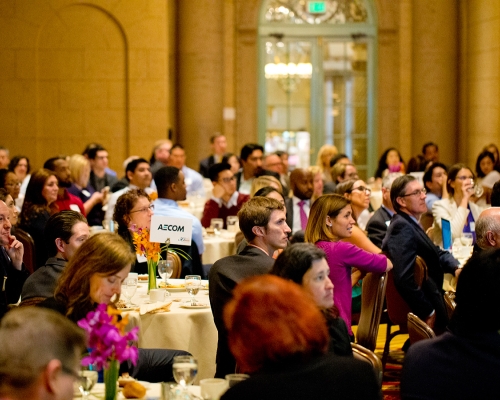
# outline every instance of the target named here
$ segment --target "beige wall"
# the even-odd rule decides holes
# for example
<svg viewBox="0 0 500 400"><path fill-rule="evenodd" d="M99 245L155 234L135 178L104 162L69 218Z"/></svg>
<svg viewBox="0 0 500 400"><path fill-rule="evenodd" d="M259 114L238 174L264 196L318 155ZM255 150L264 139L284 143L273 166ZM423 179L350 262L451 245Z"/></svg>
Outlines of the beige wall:
<svg viewBox="0 0 500 400"><path fill-rule="evenodd" d="M500 77L500 3L496 1L471 0L466 2L461 2L461 10L460 27L462 34L461 51L463 55L461 59L460 124L460 136L459 153L460 159L465 160L470 167L474 167L477 155L484 146L492 142L500 146L500 87L499 83Z"/></svg>
<svg viewBox="0 0 500 400"><path fill-rule="evenodd" d="M45 159L57 154L80 153L86 144L94 141L99 142L109 149L111 166L122 174L122 161L131 154L149 157L153 143L156 139L165 137L170 124L168 93L168 61L167 30L168 12L166 1L114 1L96 0L85 2L48 0L35 2L4 0L0 6L0 64L2 68L0 79L0 142L10 149L12 155L23 153L29 156L35 168L41 166Z"/></svg>
<svg viewBox="0 0 500 400"><path fill-rule="evenodd" d="M149 157L153 141L166 137L169 128L188 151L188 165L196 167L199 159L209 154L208 139L214 132L223 132L228 136L229 150L238 151L244 143L257 140L257 29L261 0L93 0L83 3L72 0L51 0L32 2L17 0L3 0L0 4L0 144L10 148L11 154L26 153L37 167L53 154L81 152L86 143L93 141L102 142L110 151L112 167L121 171L121 161L131 153ZM464 159L472 166L477 154L484 144L500 140L499 119L500 2L484 0L398 0L375 0L378 16L377 123L378 153L390 146L398 147L406 159L418 153L424 141L433 140L440 145L443 160L448 163ZM236 119L223 120L223 108L235 109Z"/></svg>

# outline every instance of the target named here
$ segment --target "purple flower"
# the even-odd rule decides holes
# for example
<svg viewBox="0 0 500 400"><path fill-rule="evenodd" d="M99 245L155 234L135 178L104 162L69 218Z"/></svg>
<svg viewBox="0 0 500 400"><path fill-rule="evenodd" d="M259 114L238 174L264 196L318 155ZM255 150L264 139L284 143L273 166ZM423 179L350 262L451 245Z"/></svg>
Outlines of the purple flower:
<svg viewBox="0 0 500 400"><path fill-rule="evenodd" d="M130 332L125 332L124 329L126 324L126 320L118 321L116 315L118 312L109 310L115 316L108 314L108 308L106 304L99 304L95 311L89 312L85 318L76 323L88 333L88 344L91 353L82 360L82 365L96 364L98 369L106 368L111 360L116 360L122 362L129 360L136 366L138 355L138 349L134 346L130 346L129 341L138 340L138 327L133 328Z"/></svg>

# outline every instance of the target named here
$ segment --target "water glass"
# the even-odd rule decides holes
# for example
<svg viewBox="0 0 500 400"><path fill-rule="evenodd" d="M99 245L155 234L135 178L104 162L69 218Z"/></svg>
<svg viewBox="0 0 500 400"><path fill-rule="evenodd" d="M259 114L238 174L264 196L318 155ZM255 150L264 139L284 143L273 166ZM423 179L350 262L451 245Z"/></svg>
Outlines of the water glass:
<svg viewBox="0 0 500 400"><path fill-rule="evenodd" d="M157 265L158 273L164 281L165 285L166 288L168 284L168 278L172 277L173 269L173 265L172 261L167 259L168 260L160 260Z"/></svg>
<svg viewBox="0 0 500 400"><path fill-rule="evenodd" d="M172 368L173 374L175 381L179 384L185 389L189 385L193 383L196 377L198 370L198 363L196 358L192 356L182 355L184 356L175 356L174 359Z"/></svg>
<svg viewBox="0 0 500 400"><path fill-rule="evenodd" d="M473 242L473 237L472 233L468 232L463 232L461 236L461 241L463 246L472 246Z"/></svg>
<svg viewBox="0 0 500 400"><path fill-rule="evenodd" d="M195 296L198 292L201 286L201 276L199 275L186 275L185 280L185 284L186 290L189 294L191 297L191 306L195 306L196 305L196 301Z"/></svg>
<svg viewBox="0 0 500 400"><path fill-rule="evenodd" d="M94 386L97 382L98 378L98 372L95 370L93 364L88 366L82 366L79 375L80 373L79 389L81 393L84 400L88 399L90 392Z"/></svg>
<svg viewBox="0 0 500 400"><path fill-rule="evenodd" d="M136 292L138 284L138 280L136 277L130 276L125 279L125 280L122 287L123 289L123 294L126 300L127 306L127 307L136 306L136 305L131 302L132 297L133 297Z"/></svg>
<svg viewBox="0 0 500 400"><path fill-rule="evenodd" d="M212 218L211 220L210 227L214 229L214 233L217 235L219 235L223 228L224 222L222 218Z"/></svg>
<svg viewBox="0 0 500 400"><path fill-rule="evenodd" d="M249 378L250 376L246 374L229 374L225 376L225 378L228 384L228 388L232 388L235 385Z"/></svg>
<svg viewBox="0 0 500 400"><path fill-rule="evenodd" d="M228 383L225 379L215 378L207 378L209 379L204 379L200 381L200 385L201 397L205 400L218 400L224 394L228 387Z"/></svg>
<svg viewBox="0 0 500 400"><path fill-rule="evenodd" d="M226 220L227 230L230 232L237 232L239 229L239 221L237 216L228 216Z"/></svg>

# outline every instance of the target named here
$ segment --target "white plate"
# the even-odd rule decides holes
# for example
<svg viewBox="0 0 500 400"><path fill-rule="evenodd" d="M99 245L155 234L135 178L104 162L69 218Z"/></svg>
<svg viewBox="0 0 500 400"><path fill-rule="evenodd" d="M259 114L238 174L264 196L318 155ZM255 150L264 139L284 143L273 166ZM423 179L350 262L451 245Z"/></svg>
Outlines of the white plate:
<svg viewBox="0 0 500 400"><path fill-rule="evenodd" d="M170 292L182 292L186 291L186 288L184 287L162 287L162 289L164 289Z"/></svg>
<svg viewBox="0 0 500 400"><path fill-rule="evenodd" d="M180 308L193 309L201 309L210 308L210 305L208 304L201 304L193 306L189 304L181 304Z"/></svg>

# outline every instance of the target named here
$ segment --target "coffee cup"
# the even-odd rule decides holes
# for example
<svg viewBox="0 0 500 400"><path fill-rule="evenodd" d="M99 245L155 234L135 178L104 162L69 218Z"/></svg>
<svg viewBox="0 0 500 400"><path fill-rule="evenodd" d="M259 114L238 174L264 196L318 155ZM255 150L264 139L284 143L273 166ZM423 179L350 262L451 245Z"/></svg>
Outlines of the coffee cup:
<svg viewBox="0 0 500 400"><path fill-rule="evenodd" d="M149 293L151 303L159 302L163 302L167 299L166 298L170 296L169 292L163 289L151 289Z"/></svg>

